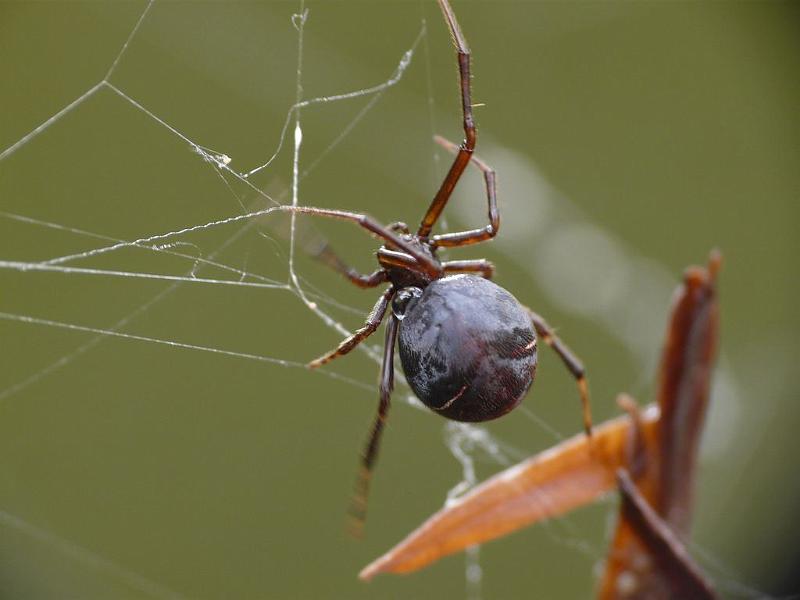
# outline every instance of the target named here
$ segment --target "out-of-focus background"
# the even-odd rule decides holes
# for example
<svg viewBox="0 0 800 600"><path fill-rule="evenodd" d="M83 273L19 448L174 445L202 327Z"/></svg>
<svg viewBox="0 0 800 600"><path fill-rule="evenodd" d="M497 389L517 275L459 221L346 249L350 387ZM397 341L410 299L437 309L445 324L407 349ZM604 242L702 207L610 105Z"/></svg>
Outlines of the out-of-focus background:
<svg viewBox="0 0 800 600"><path fill-rule="evenodd" d="M244 183L206 159L191 144L231 158L230 169L245 173L274 154L297 90L299 2L186 3L100 2L42 3L0 3L0 432L0 594L10 598L194 598L521 597L570 598L590 596L608 538L614 499L488 545L480 551L481 585L468 584L463 556L451 557L418 574L359 583L355 573L438 508L463 475L443 419L408 405L408 389L399 384L373 488L366 538L359 543L345 536L344 517L358 456L377 402L375 362L360 351L316 374L296 366L334 346L341 337L288 289L289 247L275 215L151 241L161 252L128 246L93 256L52 262L48 273L21 266L215 221L270 205L257 189L283 204L291 200L293 123L275 161ZM450 252L450 257L488 257L497 264L497 281L549 319L588 366L597 422L615 415L618 391L649 402L669 299L685 265L702 262L713 246L723 250L721 354L700 471L693 551L728 597L798 593L797 383L798 197L800 190L800 44L797 7L787 3L455 2L454 7L474 53L474 90L481 156L497 169L503 225L494 243ZM435 2L308 1L302 49L302 99L364 90L391 79L404 52L414 46L413 58L397 83L376 94L308 106L301 111L300 203L368 212L383 222L419 220L450 159L431 142L433 133L460 138L455 58ZM523 408L484 428L494 449L466 448L480 479L579 430L580 418L574 382L545 350L538 379ZM359 326L378 292L357 290L303 255L298 246L293 270L311 302L350 331ZM470 172L445 213L448 229L480 225L485 213L481 179ZM345 223L313 223L360 270L372 268L375 242ZM210 353L177 343L248 355Z"/></svg>

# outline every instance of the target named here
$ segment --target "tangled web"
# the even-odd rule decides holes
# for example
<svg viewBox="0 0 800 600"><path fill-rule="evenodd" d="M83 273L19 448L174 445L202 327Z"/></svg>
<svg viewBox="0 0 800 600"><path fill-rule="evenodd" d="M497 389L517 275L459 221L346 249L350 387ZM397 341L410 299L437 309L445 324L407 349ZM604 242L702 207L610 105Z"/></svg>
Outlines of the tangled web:
<svg viewBox="0 0 800 600"><path fill-rule="evenodd" d="M236 377L251 375L244 362L292 372L286 379L306 390L306 380L319 377L374 401L373 369L342 366L307 373L305 362L328 348L299 343L312 315L335 334L326 337L331 346L357 326L366 313L364 305L335 297L346 284L322 274L304 253L325 242L315 229L285 208L306 204L303 185L312 174L347 155L343 150L387 93L395 93L422 55L421 75L430 69L425 21L385 80L353 89L318 95L306 94L305 34L311 15L304 5L265 35L284 79L263 76L257 65L265 56L254 53L250 79L268 85L283 81L270 95L286 110L282 120L251 123L254 131L271 131L272 148L264 158L263 135L225 128L226 113L201 95L175 105L149 86L146 76L125 67L153 51L154 40L167 40L160 76L182 78L196 65L181 55L178 43L159 31L182 15L180 6L147 2L123 42L112 54L102 78L0 152L0 172L12 183L1 185L0 314L4 350L19 360L0 380L0 404L6 419L33 410L33 422L45 421L53 402L30 408L42 396L56 400L59 387L75 385L70 401L85 390L103 398L128 384L100 373L95 387L86 376L104 353L111 353L127 377L135 377L139 348L158 346L179 354L231 360ZM505 208L525 222L535 212L536 231L507 222L499 249L513 257L520 241L542 240L538 260L526 266L551 285L544 292L573 311L602 320L647 365L654 361L652 320L619 308L626 281L652 293L648 309L665 303L672 280L659 268L628 258L614 239L582 219L581 214L539 177L531 164L498 148L509 183ZM38 511L2 506L0 519L6 527L83 566L98 579L133 590L145 597L169 598L202 595L201 590L174 590L167 572L145 562L121 549L101 551L102 534L86 545L72 540L67 527L29 521ZM475 463L509 464L534 448L517 449L485 428L447 423L444 443L461 466L461 477L453 472L448 499L462 494L479 480ZM570 286L586 279L586 273L564 273L556 267L562 246L593 245L593 253L611 264L627 263L628 269L584 306ZM603 552L568 519L559 519L543 528L550 539L595 563ZM213 25L194 34L203 41L201 57L223 73L235 48L220 49ZM479 598L483 576L478 548L467 553L466 596ZM556 441L564 436L527 408L523 414ZM396 402L418 407L399 374ZM222 137L242 151L209 148L202 139ZM477 220L478 203L458 203L464 221ZM290 399L317 410L325 401L298 393ZM155 396L166 413L190 400ZM251 311L242 320L251 331L225 327L240 310ZM380 349L368 342L358 348L370 361L380 361ZM344 108L333 125L317 112L332 106ZM220 397L230 400L237 385L227 380L219 384ZM98 171L99 155L118 165L119 172ZM38 435L24 431L7 442L25 448L25 438ZM84 152L94 150L98 156L82 156L71 149L76 134ZM252 28L241 38L242 50L261 32ZM130 152L125 137L139 135L145 140ZM330 502L332 492L319 492L337 513L344 502ZM425 135L437 133L431 108ZM279 393L270 396L271 412L280 411ZM44 472L54 487L71 482ZM307 131L314 131L315 145L306 153ZM118 133L96 126L124 122ZM79 493L74 510L90 512ZM264 560L269 550L253 549L254 560ZM190 179L202 180L201 191L183 184ZM211 363L197 357L190 362L201 370ZM28 484L33 468L11 486ZM182 122L202 123L202 132L184 127ZM242 155L262 157L242 168ZM142 545L158 543L158 535L148 535ZM148 143L159 147L150 154L140 152ZM366 423L372 411L357 406ZM188 534L188 545L206 543ZM525 186L527 194L514 193L513 185ZM347 208L364 209L363 198ZM264 338L268 339L271 353L262 352ZM117 182L118 173L128 174L126 182ZM164 155L176 160L162 166ZM123 497L118 510L128 510ZM343 577L354 578L356 567ZM527 199L515 206L514 197ZM559 228L552 224L579 223Z"/></svg>

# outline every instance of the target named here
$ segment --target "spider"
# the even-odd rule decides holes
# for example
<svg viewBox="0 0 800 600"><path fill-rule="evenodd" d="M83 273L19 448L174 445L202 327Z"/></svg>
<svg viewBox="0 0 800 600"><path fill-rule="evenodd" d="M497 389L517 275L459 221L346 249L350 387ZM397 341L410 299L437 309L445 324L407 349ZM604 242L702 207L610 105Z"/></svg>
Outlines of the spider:
<svg viewBox="0 0 800 600"><path fill-rule="evenodd" d="M537 369L537 335L556 352L577 382L582 408L585 433L591 437L591 419L588 389L583 366L542 317L519 303L509 292L491 281L495 266L486 259L439 261L436 250L476 244L494 238L500 228L494 170L473 154L476 143L476 130L472 110L470 80L470 51L448 0L438 1L456 48L465 140L458 146L437 136L436 141L455 154L455 159L414 234L402 221L384 227L366 214L312 207L293 207L293 211L349 221L362 227L384 243L375 253L380 267L370 274L361 274L345 264L326 245L316 256L362 289L389 283L361 328L341 342L337 348L308 363L314 369L348 353L376 331L388 313L379 388L379 405L363 454L351 509L355 534L359 533L365 518L369 484L389 410L394 378L394 352L397 344L402 367L411 389L426 406L448 419L467 422L480 422L498 418L517 406L530 388ZM483 173L488 203L489 225L478 229L432 235L433 229L470 161Z"/></svg>

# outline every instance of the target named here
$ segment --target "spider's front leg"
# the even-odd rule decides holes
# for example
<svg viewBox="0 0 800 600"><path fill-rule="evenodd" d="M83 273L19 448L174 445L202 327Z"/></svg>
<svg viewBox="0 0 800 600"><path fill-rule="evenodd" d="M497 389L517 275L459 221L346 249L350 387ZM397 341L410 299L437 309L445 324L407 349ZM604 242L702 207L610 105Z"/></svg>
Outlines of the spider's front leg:
<svg viewBox="0 0 800 600"><path fill-rule="evenodd" d="M361 288L370 288L375 287L387 281L387 274L385 270L381 268L369 274L362 274L346 263L338 256L326 241L311 253L312 257L334 270L342 275L355 285Z"/></svg>
<svg viewBox="0 0 800 600"><path fill-rule="evenodd" d="M474 244L491 239L496 236L500 225L500 219L496 191L496 175L494 169L477 156L473 154L470 161L483 173L488 206L488 216L489 224L481 228L459 232L446 233L433 236L432 240L434 247L455 247ZM440 136L436 135L434 139L437 144L454 153L459 152L459 146Z"/></svg>
<svg viewBox="0 0 800 600"><path fill-rule="evenodd" d="M362 458L362 462L357 478L350 510L351 520L351 532L356 536L360 536L363 529L366 514L369 486L374 465L378 455L381 437L389 411L391 394L394 383L394 352L399 326L399 320L392 314L387 324L379 390L379 406Z"/></svg>
<svg viewBox="0 0 800 600"><path fill-rule="evenodd" d="M383 319L390 301L395 291L393 287L389 287L380 297L374 306L363 326L341 342L337 348L308 363L308 368L316 368L325 364L340 356L347 354L359 344L376 331Z"/></svg>
<svg viewBox="0 0 800 600"><path fill-rule="evenodd" d="M541 316L526 307L537 334L553 349L576 380L581 402L584 428L588 437L592 437L592 421L588 385L583 364L561 340Z"/></svg>
<svg viewBox="0 0 800 600"><path fill-rule="evenodd" d="M412 257L421 271L433 277L438 277L442 274L441 264L430 255L423 252L416 246L393 231L383 226L368 215L341 210L304 206L295 206L283 205L275 208L288 212L307 214L351 222L361 227L376 237L383 240L390 247L396 248ZM401 223L397 223L393 226L398 227Z"/></svg>
<svg viewBox="0 0 800 600"><path fill-rule="evenodd" d="M309 256L342 275L353 284L361 288L370 288L375 287L387 281L387 275L384 269L379 269L367 274L362 274L347 263L340 256L332 247L328 240L308 222L300 221L295 224L294 244L304 251ZM285 240L290 241L292 237L288 221L277 221L271 224L271 229ZM392 231L398 231L391 228L399 224L393 224L387 227Z"/></svg>
<svg viewBox="0 0 800 600"><path fill-rule="evenodd" d="M476 144L477 135L472 109L470 64L471 54L464 36L453 12L447 0L439 0L439 4L449 29L456 49L459 73L464 135L464 139L461 145L457 147L456 155L452 164L423 218L417 231L417 236L424 239L428 237L450 198L455 187L469 162Z"/></svg>

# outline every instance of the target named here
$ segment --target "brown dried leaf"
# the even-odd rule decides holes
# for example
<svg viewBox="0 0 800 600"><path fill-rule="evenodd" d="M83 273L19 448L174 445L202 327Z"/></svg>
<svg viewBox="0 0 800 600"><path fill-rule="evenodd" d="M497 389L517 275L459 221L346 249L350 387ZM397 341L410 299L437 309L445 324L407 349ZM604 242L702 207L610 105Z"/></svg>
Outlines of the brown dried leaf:
<svg viewBox="0 0 800 600"><path fill-rule="evenodd" d="M657 429L657 446L644 449L646 456L639 458L648 466L635 477L638 493L677 538L688 538L691 513L696 457L708 402L711 372L715 355L718 332L718 307L716 298L715 281L721 259L718 253L712 253L707 270L697 267L686 270L683 284L676 293L667 330L665 346L661 361L658 400L662 415ZM599 598L606 600L622 598L670 598L676 595L688 598L707 598L706 590L697 587L695 573L700 571L688 558L680 570L669 556L656 554L658 547L651 544L657 534L644 528L643 521L631 517L630 502L623 502L618 525L609 552L605 574L600 584Z"/></svg>
<svg viewBox="0 0 800 600"><path fill-rule="evenodd" d="M594 428L594 442L591 451L586 435L579 434L492 477L434 515L393 549L366 567L360 574L361 579L369 579L377 574L386 572L403 573L419 569L444 556L501 536L541 520L556 517L593 501L616 486L616 469L627 465L624 461L631 438L631 420L624 415ZM658 408L653 405L642 412L643 433L655 444L655 424L658 419Z"/></svg>

